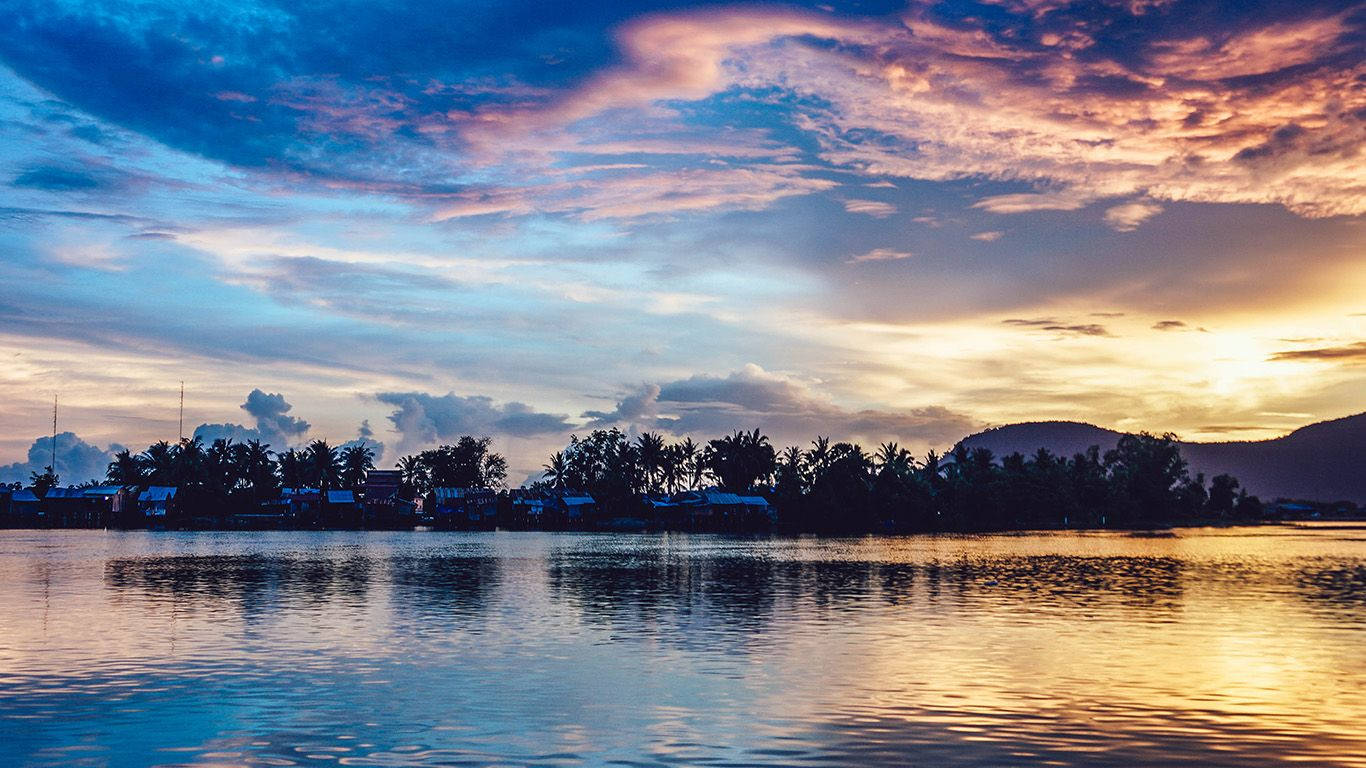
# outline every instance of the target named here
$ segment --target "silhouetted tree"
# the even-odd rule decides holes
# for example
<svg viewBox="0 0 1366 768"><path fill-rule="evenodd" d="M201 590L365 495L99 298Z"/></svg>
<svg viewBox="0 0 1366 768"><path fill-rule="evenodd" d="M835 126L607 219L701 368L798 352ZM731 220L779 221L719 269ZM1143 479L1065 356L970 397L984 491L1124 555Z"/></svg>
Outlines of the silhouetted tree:
<svg viewBox="0 0 1366 768"><path fill-rule="evenodd" d="M375 468L374 462L375 454L363 441L357 444L347 446L342 450L340 458L341 468L340 478L343 486L353 491L359 491L363 486L368 472Z"/></svg>
<svg viewBox="0 0 1366 768"><path fill-rule="evenodd" d="M1237 479L1227 474L1219 474L1212 479L1208 497L1207 509L1210 514L1218 517L1225 518L1232 516L1236 505L1239 483Z"/></svg>
<svg viewBox="0 0 1366 768"><path fill-rule="evenodd" d="M113 460L108 465L106 476L107 481L127 488L134 488L142 485L144 480L144 464L126 448L116 453Z"/></svg>
<svg viewBox="0 0 1366 768"><path fill-rule="evenodd" d="M58 484L59 478L52 466L46 466L41 473L34 471L30 473L30 485L35 495L41 498L45 498L49 490Z"/></svg>

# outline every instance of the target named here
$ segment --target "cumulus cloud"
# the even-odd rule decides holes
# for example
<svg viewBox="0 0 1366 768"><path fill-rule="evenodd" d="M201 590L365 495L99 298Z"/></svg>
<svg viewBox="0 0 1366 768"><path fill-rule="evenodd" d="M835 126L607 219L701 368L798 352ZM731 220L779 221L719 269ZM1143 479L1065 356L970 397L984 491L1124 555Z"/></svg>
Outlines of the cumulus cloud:
<svg viewBox="0 0 1366 768"><path fill-rule="evenodd" d="M658 415L657 403L660 391L659 384L644 384L637 390L624 396L612 411L603 411L591 410L583 413L582 417L589 420L587 426L591 428L607 427L617 424L652 424Z"/></svg>
<svg viewBox="0 0 1366 768"><path fill-rule="evenodd" d="M86 442L72 432L63 432L56 435L55 470L62 485L74 485L93 480L102 480L115 453L122 450L122 446L112 443L106 450ZM53 438L49 436L35 439L27 453L27 460L0 466L0 482L7 483L18 482L27 485L33 472L42 473L52 460Z"/></svg>
<svg viewBox="0 0 1366 768"><path fill-rule="evenodd" d="M1147 201L1137 201L1118 205L1108 208L1104 215L1105 223L1117 231L1124 232L1133 231L1146 221L1159 213L1163 210L1162 206Z"/></svg>
<svg viewBox="0 0 1366 768"><path fill-rule="evenodd" d="M287 415L292 407L280 393L268 394L259 389L253 389L240 407L256 419L256 427L262 434L279 437L282 443L302 437L309 430L309 423L300 418Z"/></svg>
<svg viewBox="0 0 1366 768"><path fill-rule="evenodd" d="M523 403L513 401L501 404L486 396L435 395L421 392L388 392L375 395L377 401L396 407L388 417L401 436L399 450L407 450L457 438L462 435L505 435L515 437L532 437L566 432L569 428L568 416L539 412Z"/></svg>
<svg viewBox="0 0 1366 768"><path fill-rule="evenodd" d="M839 406L803 382L750 364L725 376L701 374L664 383L647 385L626 396L615 411L595 414L598 427L621 423L710 438L736 429L759 427L778 441L802 443L819 434L868 441L895 439L914 444L948 445L972 431L978 424L966 415L938 406L921 406L902 409L852 409Z"/></svg>
<svg viewBox="0 0 1366 768"><path fill-rule="evenodd" d="M295 444L309 431L310 424L303 419L287 415L292 408L281 393L268 394L258 388L252 390L240 407L254 417L255 427L232 423L205 423L196 427L192 434L207 443L220 439L228 439L237 442L259 441L270 446L275 450L282 451Z"/></svg>

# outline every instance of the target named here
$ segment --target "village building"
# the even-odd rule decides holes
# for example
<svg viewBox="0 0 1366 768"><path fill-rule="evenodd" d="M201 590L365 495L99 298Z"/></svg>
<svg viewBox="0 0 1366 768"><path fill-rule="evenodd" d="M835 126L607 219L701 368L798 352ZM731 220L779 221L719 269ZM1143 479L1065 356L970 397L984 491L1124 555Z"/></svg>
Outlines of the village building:
<svg viewBox="0 0 1366 768"><path fill-rule="evenodd" d="M478 529L495 527L498 519L498 497L493 490L485 488L434 488L423 500L422 522L434 527L454 529L467 528Z"/></svg>
<svg viewBox="0 0 1366 768"><path fill-rule="evenodd" d="M62 528L105 528L117 520L117 512L124 495L123 487L117 486L96 486L87 488L69 487L52 487L42 500L41 505L46 525Z"/></svg>
<svg viewBox="0 0 1366 768"><path fill-rule="evenodd" d="M417 519L417 505L411 500L402 498L402 473L397 470L371 470L367 473L362 495L362 523L364 527L374 529L392 529L413 527Z"/></svg>
<svg viewBox="0 0 1366 768"><path fill-rule="evenodd" d="M353 491L345 489L329 489L326 493L324 509L324 520L327 527L336 528L355 528L360 527L362 521L359 504Z"/></svg>
<svg viewBox="0 0 1366 768"><path fill-rule="evenodd" d="M174 486L150 486L138 496L137 508L139 514L146 523L153 525L165 525L169 519L173 519L178 511L177 496L178 488Z"/></svg>
<svg viewBox="0 0 1366 768"><path fill-rule="evenodd" d="M43 526L42 512L40 508L40 500L33 490L25 488L11 491L9 495L6 515L4 523L7 527L18 527L27 528Z"/></svg>

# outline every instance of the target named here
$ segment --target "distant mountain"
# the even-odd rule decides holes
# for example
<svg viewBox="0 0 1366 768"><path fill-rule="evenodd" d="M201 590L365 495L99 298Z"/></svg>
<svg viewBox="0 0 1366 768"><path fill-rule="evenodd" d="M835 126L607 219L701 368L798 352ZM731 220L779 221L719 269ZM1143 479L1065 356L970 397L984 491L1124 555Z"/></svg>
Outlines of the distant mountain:
<svg viewBox="0 0 1366 768"><path fill-rule="evenodd" d="M1308 425L1277 439L1215 443L1181 442L1181 452L1190 464L1192 474L1203 471L1207 480L1218 474L1228 473L1238 478L1245 488L1265 500L1281 497L1330 501L1347 500L1366 504L1366 412L1352 416ZM1097 444L1104 451L1114 447L1122 433L1085 423L1060 421L1022 423L993 428L961 440L969 448L986 447L999 457L1017 451L1028 455L1042 446L1057 454L1070 456Z"/></svg>

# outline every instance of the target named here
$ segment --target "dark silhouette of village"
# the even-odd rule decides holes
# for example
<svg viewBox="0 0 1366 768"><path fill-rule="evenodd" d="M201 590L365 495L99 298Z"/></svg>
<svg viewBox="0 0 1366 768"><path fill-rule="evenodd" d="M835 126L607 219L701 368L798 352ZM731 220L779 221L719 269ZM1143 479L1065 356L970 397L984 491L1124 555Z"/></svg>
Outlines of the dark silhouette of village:
<svg viewBox="0 0 1366 768"><path fill-rule="evenodd" d="M959 446L942 456L932 451L921 460L892 442L870 454L857 444L818 438L807 447L776 450L760 430L738 432L700 445L688 438L672 443L648 431L633 440L615 428L575 437L544 465L543 479L523 488L506 489L507 461L491 449L491 439L466 436L451 444L403 457L392 470L375 468L373 451L362 442L338 449L321 440L278 453L259 441L216 440L206 447L199 438L157 443L138 455L124 449L109 464L105 481L63 487L51 469L32 475L30 487L14 486L0 491L0 522L7 527L201 529L382 529L671 530L840 534L991 531L1082 528L1148 528L1186 524L1355 515L1354 503L1320 504L1282 500L1266 505L1230 475L1191 475L1174 435L1124 434L1110 451L1094 447L1065 458L1043 449L997 457L988 449Z"/></svg>

